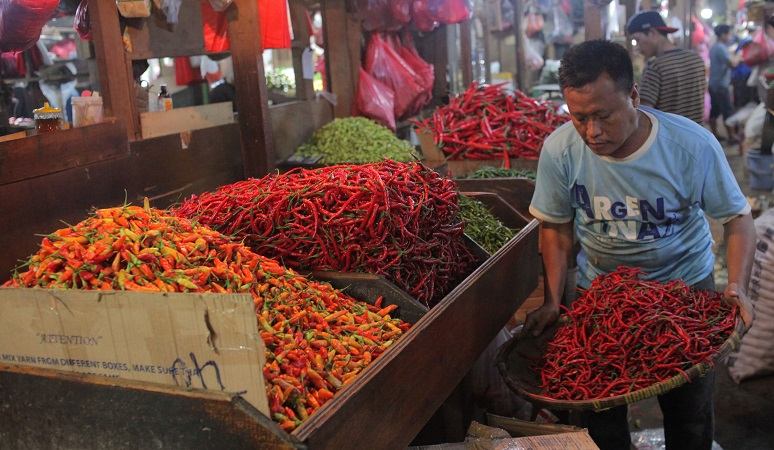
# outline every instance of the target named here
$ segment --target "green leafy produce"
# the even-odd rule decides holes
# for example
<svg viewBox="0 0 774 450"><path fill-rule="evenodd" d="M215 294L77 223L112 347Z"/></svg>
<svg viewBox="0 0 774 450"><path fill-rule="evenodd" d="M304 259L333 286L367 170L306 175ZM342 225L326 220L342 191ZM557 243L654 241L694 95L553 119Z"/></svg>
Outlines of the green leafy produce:
<svg viewBox="0 0 774 450"><path fill-rule="evenodd" d="M536 179L536 172L532 170L520 169L497 168L492 166L483 166L474 172L466 175L461 175L457 178L528 178L534 180Z"/></svg>
<svg viewBox="0 0 774 450"><path fill-rule="evenodd" d="M465 232L469 237L483 248L490 254L494 254L512 238L516 235L516 231L509 228L502 224L488 209L483 203L473 198L463 195L459 195L458 202L460 208L459 215L460 219L466 223Z"/></svg>
<svg viewBox="0 0 774 450"><path fill-rule="evenodd" d="M389 159L401 162L409 162L414 160L415 148L408 142L399 138L389 129L371 120L361 117L348 117L335 119L317 130L306 143L302 144L296 151L296 155L304 157L314 157L318 155L322 155L318 162L324 164L361 163L371 163Z"/></svg>

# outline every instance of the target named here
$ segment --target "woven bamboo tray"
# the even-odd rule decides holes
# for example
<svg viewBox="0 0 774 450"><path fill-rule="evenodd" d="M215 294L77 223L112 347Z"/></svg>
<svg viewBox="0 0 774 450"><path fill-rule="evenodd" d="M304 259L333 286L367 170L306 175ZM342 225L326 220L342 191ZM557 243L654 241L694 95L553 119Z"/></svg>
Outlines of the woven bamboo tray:
<svg viewBox="0 0 774 450"><path fill-rule="evenodd" d="M696 378L703 376L713 370L714 366L732 351L738 349L743 331L743 322L738 317L735 329L711 360L694 365L684 372L687 376L680 374L651 386L622 395L607 397L599 399L571 401L555 399L545 396L540 386L540 377L528 367L530 361L542 357L545 344L552 340L560 324L556 324L537 337L520 333L504 344L498 352L496 363L501 375L508 386L519 396L535 404L558 410L587 410L600 411L614 407L635 402L663 394Z"/></svg>

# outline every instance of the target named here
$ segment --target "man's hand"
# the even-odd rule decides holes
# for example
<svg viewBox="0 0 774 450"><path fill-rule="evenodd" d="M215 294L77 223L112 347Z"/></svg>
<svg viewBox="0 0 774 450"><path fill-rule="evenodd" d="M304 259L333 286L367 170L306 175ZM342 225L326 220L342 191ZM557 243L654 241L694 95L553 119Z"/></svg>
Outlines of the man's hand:
<svg viewBox="0 0 774 450"><path fill-rule="evenodd" d="M557 305L549 304L543 304L541 307L527 315L522 331L525 333L529 333L533 336L536 337L543 333L544 330L555 323L558 319L561 311Z"/></svg>
<svg viewBox="0 0 774 450"><path fill-rule="evenodd" d="M739 314L743 321L745 326L745 333L751 326L754 319L754 309L752 304L746 296L746 295L743 291L739 289L737 283L730 283L727 287L723 294L725 301L732 305L735 305L739 307Z"/></svg>

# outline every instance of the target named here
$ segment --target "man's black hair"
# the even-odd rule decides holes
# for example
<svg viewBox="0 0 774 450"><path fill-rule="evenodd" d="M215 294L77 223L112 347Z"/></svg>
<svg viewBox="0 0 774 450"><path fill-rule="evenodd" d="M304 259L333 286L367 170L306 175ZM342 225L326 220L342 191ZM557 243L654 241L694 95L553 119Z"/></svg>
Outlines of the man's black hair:
<svg viewBox="0 0 774 450"><path fill-rule="evenodd" d="M634 85L634 79L632 62L627 50L619 44L600 39L582 42L571 47L563 54L558 71L560 89L579 88L595 81L604 73L608 74L616 84L617 89L628 94Z"/></svg>
<svg viewBox="0 0 774 450"><path fill-rule="evenodd" d="M729 25L725 24L721 24L716 26L715 25L714 32L717 37L720 37L730 32L731 31L731 27Z"/></svg>

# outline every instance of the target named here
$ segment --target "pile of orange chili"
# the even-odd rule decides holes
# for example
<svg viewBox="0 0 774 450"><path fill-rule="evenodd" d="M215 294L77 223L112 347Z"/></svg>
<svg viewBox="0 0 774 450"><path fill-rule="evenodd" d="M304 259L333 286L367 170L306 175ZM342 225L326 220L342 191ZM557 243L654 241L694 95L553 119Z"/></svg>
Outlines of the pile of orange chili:
<svg viewBox="0 0 774 450"><path fill-rule="evenodd" d="M694 290L680 280L663 283L643 280L641 269L621 266L617 271L597 277L588 290L583 291L568 313L569 322L559 327L553 340L549 342L543 358L533 363L533 369L539 372L545 396L560 400L590 400L622 395L659 383L679 374L698 363L710 361L734 331L737 310L724 301L721 292Z"/></svg>
<svg viewBox="0 0 774 450"><path fill-rule="evenodd" d="M280 266L278 262L259 255L219 233L190 221L150 207L126 206L98 210L86 221L56 231L43 239L39 251L28 260L22 272L17 272L3 286L168 292L193 292L250 293L254 300L260 333L266 348L266 364L263 369L272 418L288 431L293 430L384 351L409 328L409 324L389 316L395 305L380 307L381 298L373 305L358 301L324 283L315 282Z"/></svg>

